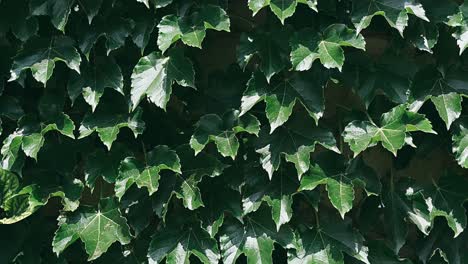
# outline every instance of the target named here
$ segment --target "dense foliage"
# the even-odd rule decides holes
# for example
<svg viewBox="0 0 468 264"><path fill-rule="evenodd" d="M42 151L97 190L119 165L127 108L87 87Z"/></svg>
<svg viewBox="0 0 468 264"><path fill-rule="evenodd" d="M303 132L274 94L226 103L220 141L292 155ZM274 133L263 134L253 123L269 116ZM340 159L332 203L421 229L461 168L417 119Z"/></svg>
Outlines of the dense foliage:
<svg viewBox="0 0 468 264"><path fill-rule="evenodd" d="M227 263L351 264L468 263L467 201L468 183L468 51L468 4L458 0L71 0L0 0L0 251L0 263Z"/></svg>

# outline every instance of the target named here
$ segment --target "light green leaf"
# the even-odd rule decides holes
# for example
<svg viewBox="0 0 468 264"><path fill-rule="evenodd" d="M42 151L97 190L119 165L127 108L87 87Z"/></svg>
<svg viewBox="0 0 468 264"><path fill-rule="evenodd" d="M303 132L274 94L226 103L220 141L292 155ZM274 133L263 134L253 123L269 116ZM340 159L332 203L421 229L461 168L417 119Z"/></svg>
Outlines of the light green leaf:
<svg viewBox="0 0 468 264"><path fill-rule="evenodd" d="M295 70L302 71L309 70L316 59L320 59L321 63L327 68L337 68L341 71L345 59L342 47L352 47L364 50L365 48L365 41L363 36L354 30L348 28L343 24L333 24L326 28L322 34L317 34L313 29L304 29L295 33L290 43L291 47L291 62Z"/></svg>
<svg viewBox="0 0 468 264"><path fill-rule="evenodd" d="M173 15L168 15L162 18L161 22L157 26L159 30L157 43L159 48L163 53L174 43L180 39L184 43L189 46L200 48L205 37L207 29L212 29L218 31L223 31L230 32L230 20L226 12L221 7L214 5L204 5L199 7L196 11L185 17L180 17Z"/></svg>
<svg viewBox="0 0 468 264"><path fill-rule="evenodd" d="M353 1L353 11L351 15L351 19L358 33L369 26L374 16L379 15L383 16L391 27L397 29L402 36L405 28L408 24L408 14L412 14L425 21L429 21L425 14L425 11L422 5L415 0L363 0L361 1Z"/></svg>
<svg viewBox="0 0 468 264"><path fill-rule="evenodd" d="M319 185L325 185L328 192L328 196L332 204L339 212L343 220L346 213L352 209L355 196L354 187L361 187L366 190L368 195L378 195L381 191L381 185L378 177L374 170L366 165L360 157L350 161L346 161L342 156L332 152L325 152L320 154L314 159L318 164L311 166L310 170L302 177L299 190L313 190Z"/></svg>
<svg viewBox="0 0 468 264"><path fill-rule="evenodd" d="M147 95L148 99L159 107L165 110L168 102L172 93L172 87L174 82L176 82L182 86L195 88L194 79L194 75L195 75L192 63L184 56L182 51L177 49L172 49L167 58L159 53L154 52L140 59L138 63L133 70L132 78L131 101L135 110L139 103Z"/></svg>
<svg viewBox="0 0 468 264"><path fill-rule="evenodd" d="M169 149L166 145L161 145L156 147L151 151L144 154L146 159L142 162L130 157L123 160L119 168L119 175L116 181L115 188L116 196L120 199L135 182L139 188L146 187L148 190L150 196L157 191L159 186L160 173L164 170L169 170L177 173L181 173L181 167L179 158L174 150Z"/></svg>
<svg viewBox="0 0 468 264"><path fill-rule="evenodd" d="M464 168L468 168L468 120L465 116L457 121L452 129L453 130L452 135L452 152L454 153L455 157L458 162L458 164Z"/></svg>
<svg viewBox="0 0 468 264"><path fill-rule="evenodd" d="M222 118L215 114L210 114L202 116L195 126L196 126L195 131L190 140L190 145L195 152L195 155L202 151L209 142L214 142L216 145L219 152L225 157L230 157L234 160L237 154L239 146L238 138L236 136L237 133L244 132L251 134L258 135L260 128L260 123L255 116L249 114L240 117L238 110L233 110L225 113Z"/></svg>
<svg viewBox="0 0 468 264"><path fill-rule="evenodd" d="M89 261L97 258L107 251L107 250L114 242L118 241L123 245L130 243L131 237L130 230L126 220L121 214L117 204L112 198L105 198L100 201L100 205L97 210L91 207L82 207L75 212L69 215L60 216L58 220L59 222L59 227L55 234L52 244L54 253L61 254L65 249L79 239L84 242Z"/></svg>
<svg viewBox="0 0 468 264"><path fill-rule="evenodd" d="M80 74L80 68L81 58L74 46L74 41L68 37L62 36L54 36L49 39L45 38L34 38L26 42L21 52L15 56L11 70L11 76L9 81L17 80L25 70L30 69L34 78L45 85L52 75L57 61L62 61L71 69Z"/></svg>
<svg viewBox="0 0 468 264"><path fill-rule="evenodd" d="M421 131L427 133L435 133L432 129L430 121L426 119L424 115L411 112L406 109L406 105L400 105L395 107L388 112L382 115L381 121L381 125L377 126L372 120L368 121L353 121L346 126L343 133L344 141L348 143L355 156L366 149L376 145L381 142L384 147L396 156L398 150L402 148L406 143L407 132Z"/></svg>

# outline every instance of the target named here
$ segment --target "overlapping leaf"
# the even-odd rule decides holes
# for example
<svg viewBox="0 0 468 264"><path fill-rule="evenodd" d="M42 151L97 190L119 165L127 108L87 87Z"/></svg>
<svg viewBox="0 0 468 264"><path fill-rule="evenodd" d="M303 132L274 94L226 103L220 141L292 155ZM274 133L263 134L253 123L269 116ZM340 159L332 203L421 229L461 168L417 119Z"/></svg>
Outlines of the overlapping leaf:
<svg viewBox="0 0 468 264"><path fill-rule="evenodd" d="M291 62L294 69L300 71L309 70L316 59L320 60L321 64L327 68L338 68L341 72L345 59L342 47L352 47L364 50L365 48L365 41L363 36L353 30L348 28L343 24L333 24L326 28L322 34L317 34L313 29L304 29L296 32L291 40Z"/></svg>
<svg viewBox="0 0 468 264"><path fill-rule="evenodd" d="M317 124L324 111L323 93L323 89L325 85L325 81L318 71L314 72L297 73L290 77L277 82L267 83L263 77L258 72L253 74L247 85L242 98L241 107L241 115L243 115L254 107L259 102L264 101L266 105L265 112L270 124L270 134L287 122L292 113L297 101L300 102Z"/></svg>
<svg viewBox="0 0 468 264"><path fill-rule="evenodd" d="M218 6L212 5L206 5L200 7L194 12L187 16L180 17L175 15L170 15L163 17L158 26L159 31L157 43L159 48L163 53L176 41L181 40L185 44L189 46L200 48L206 35L206 30L210 29L218 31L230 31L230 20L225 11Z"/></svg>
<svg viewBox="0 0 468 264"><path fill-rule="evenodd" d="M260 124L258 120L255 116L249 114L243 116L239 116L239 111L234 110L225 113L222 118L215 114L209 114L201 117L200 119L196 124L195 131L190 140L190 145L195 152L196 155L205 148L207 144L211 141L215 143L219 152L225 157L230 157L235 160L239 146L239 142L236 136L237 133L246 132L246 133L258 135L260 128Z"/></svg>
<svg viewBox="0 0 468 264"><path fill-rule="evenodd" d="M320 127L314 126L312 122L306 125L301 118L296 118L287 125L283 126L273 133L269 135L264 129L260 134L257 151L260 155L260 161L264 170L268 173L270 180L274 172L278 170L283 156L289 162L294 163L299 178L310 168L310 153L314 151L317 144L321 145L326 148L339 153L333 134L329 131Z"/></svg>
<svg viewBox="0 0 468 264"><path fill-rule="evenodd" d="M351 15L351 19L357 30L359 32L368 27L373 19L374 16L379 15L383 16L390 26L398 30L401 35L408 24L408 14L412 14L423 20L428 21L423 6L415 0L409 0L411 1L403 0L363 0L361 1L353 1L353 11Z"/></svg>
<svg viewBox="0 0 468 264"><path fill-rule="evenodd" d="M271 10L277 17L283 25L287 18L292 16L295 12L298 4L306 4L310 8L317 12L317 0L258 0L249 0L248 3L249 9L252 10L254 17L263 7L269 6Z"/></svg>
<svg viewBox="0 0 468 264"><path fill-rule="evenodd" d="M396 156L398 151L406 144L412 144L411 137L408 132L421 131L425 133L434 133L431 122L425 118L425 116L421 114L411 112L406 109L406 105L399 105L388 112L382 115L380 127L371 120L367 121L354 121L346 126L343 133L344 141L348 143L355 156L366 149L374 146L381 142L382 142L382 146L391 152Z"/></svg>
<svg viewBox="0 0 468 264"><path fill-rule="evenodd" d="M351 161L347 161L340 155L331 152L327 153L322 153L314 160L318 163L311 167L309 171L302 178L299 190L312 190L321 185L325 185L328 193L328 196L332 204L339 212L343 219L344 215L352 209L355 196L354 187L358 186L364 188L369 195L376 195L380 194L381 186L379 179L373 169L364 164L361 158L357 158Z"/></svg>

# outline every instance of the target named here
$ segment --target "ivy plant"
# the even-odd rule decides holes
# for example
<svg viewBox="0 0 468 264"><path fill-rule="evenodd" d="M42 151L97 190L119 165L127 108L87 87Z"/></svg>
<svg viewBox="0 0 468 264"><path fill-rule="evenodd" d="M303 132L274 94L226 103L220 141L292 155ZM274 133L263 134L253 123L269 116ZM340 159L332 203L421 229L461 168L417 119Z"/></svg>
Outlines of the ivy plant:
<svg viewBox="0 0 468 264"><path fill-rule="evenodd" d="M467 203L468 185L468 1L456 0L25 0L0 0L0 263L142 263L355 264L461 264L468 263Z"/></svg>

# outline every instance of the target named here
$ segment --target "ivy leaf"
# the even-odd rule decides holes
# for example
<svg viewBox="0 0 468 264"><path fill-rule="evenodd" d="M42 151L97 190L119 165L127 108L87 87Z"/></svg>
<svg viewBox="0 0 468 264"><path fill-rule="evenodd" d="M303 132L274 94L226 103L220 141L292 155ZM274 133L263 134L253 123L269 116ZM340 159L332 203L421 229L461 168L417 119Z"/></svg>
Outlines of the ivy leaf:
<svg viewBox="0 0 468 264"><path fill-rule="evenodd" d="M92 190L94 189L96 180L100 177L109 183L114 183L117 178L119 173L118 168L121 161L131 154L131 153L127 148L120 144L116 144L110 151L106 152L101 149L98 149L88 155L85 160L84 168L85 180L86 186Z"/></svg>
<svg viewBox="0 0 468 264"><path fill-rule="evenodd" d="M39 28L38 22L36 17L31 17L29 14L29 8L28 1L22 0L9 0L3 2L0 12L0 32L4 33L3 31L11 30L15 37L24 42L33 36L36 35Z"/></svg>
<svg viewBox="0 0 468 264"><path fill-rule="evenodd" d="M168 15L162 18L161 22L157 25L159 31L157 43L159 48L163 53L174 43L181 39L183 43L189 46L200 48L206 35L206 29L212 29L218 31L223 31L230 32L230 20L226 12L221 7L214 5L203 5L198 8L198 10L185 17L180 17L173 15Z"/></svg>
<svg viewBox="0 0 468 264"><path fill-rule="evenodd" d="M47 38L32 38L27 42L25 44L21 52L15 56L11 70L11 76L9 81L17 80L25 70L30 69L34 78L45 85L52 75L57 61L62 61L71 69L80 74L80 68L81 58L74 46L74 41L68 37L62 36L54 36L49 39Z"/></svg>
<svg viewBox="0 0 468 264"><path fill-rule="evenodd" d="M159 186L160 173L164 170L169 170L177 173L181 173L181 167L179 158L174 150L169 149L166 145L161 145L156 147L151 151L145 154L146 156L144 164L143 164L134 158L130 157L123 160L119 169L119 177L116 179L115 190L116 195L120 200L125 193L135 182L139 188L146 187L148 190L150 196L157 191Z"/></svg>
<svg viewBox="0 0 468 264"><path fill-rule="evenodd" d="M276 225L276 230L279 231L281 226L287 223L291 220L293 213L292 205L293 203L293 196L296 192L299 186L296 178L281 169L270 181L268 178L260 169L255 167L244 172L245 176L245 185L242 190L243 196L242 200L243 212L244 215L257 211L264 200L271 208L272 214L271 212L272 218Z"/></svg>
<svg viewBox="0 0 468 264"><path fill-rule="evenodd" d="M114 242L118 241L123 245L130 243L131 237L130 230L126 220L121 214L117 203L111 198L100 199L99 209L97 210L91 207L82 207L72 214L58 217L59 227L54 236L52 246L55 253L60 254L69 246L79 239L84 242L86 251L89 257L88 260L93 260L104 254Z"/></svg>
<svg viewBox="0 0 468 264"><path fill-rule="evenodd" d="M4 168L11 169L15 161L18 157L18 153L20 146L26 155L37 160L37 155L44 144L45 140L45 134L51 131L57 131L63 135L74 139L74 135L73 132L75 128L73 121L65 114L62 113L57 116L48 120L41 122L32 116L23 116L18 122L18 128L15 133L11 134L5 139L3 147L2 147L3 163Z"/></svg>
<svg viewBox="0 0 468 264"><path fill-rule="evenodd" d="M395 1L391 0L366 0L362 1L353 1L353 11L351 15L351 19L356 28L357 32L360 32L369 26L374 16L379 15L383 16L391 27L397 29L402 36L405 28L408 24L408 14L412 14L425 21L429 21L425 14L425 11L422 5L415 0L408 1L404 0L399 0Z"/></svg>
<svg viewBox="0 0 468 264"><path fill-rule="evenodd" d="M142 55L150 40L151 35L153 31L156 26L156 20L153 14L150 10L142 10L143 8L133 11L132 16L134 19L135 24L131 33L132 39L135 44L140 48Z"/></svg>
<svg viewBox="0 0 468 264"><path fill-rule="evenodd" d="M6 201L16 193L19 188L19 181L17 176L13 173L7 170L1 169L0 167L0 207L2 207L5 201Z"/></svg>
<svg viewBox="0 0 468 264"><path fill-rule="evenodd" d="M433 179L431 186L426 186L418 191L413 196L418 197L419 194L422 198L424 203L424 211L421 212L428 221L430 221L430 225L433 225L435 218L439 216L445 218L449 227L454 231L454 238L458 236L465 230L467 223L466 213L463 204L467 199L466 194L468 190L467 187L467 180L457 175L448 174L441 177L437 182ZM429 230L420 230L426 234L427 234Z"/></svg>
<svg viewBox="0 0 468 264"><path fill-rule="evenodd" d="M159 107L165 110L171 95L173 83L176 82L182 86L195 88L194 79L194 75L195 75L192 63L186 58L184 56L182 51L177 49L172 49L167 58L159 53L154 52L140 59L138 63L133 70L132 79L131 99L134 110L145 95L148 96L148 99Z"/></svg>
<svg viewBox="0 0 468 264"><path fill-rule="evenodd" d="M256 117L252 115L239 116L239 111L235 110L226 112L221 118L215 114L210 114L202 116L195 126L196 126L194 133L191 138L190 143L191 148L195 151L195 156L204 149L209 142L214 142L216 145L219 152L225 157L230 157L234 160L237 154L239 143L236 134L242 132L253 134L258 136L260 129L260 123Z"/></svg>
<svg viewBox="0 0 468 264"><path fill-rule="evenodd" d="M156 9L161 8L167 6L173 2L173 0L136 0L137 2L141 2L146 5L147 8L150 8L150 5L154 6Z"/></svg>
<svg viewBox="0 0 468 264"><path fill-rule="evenodd" d="M317 12L317 0L259 0L249 0L248 3L249 9L253 11L254 17L263 7L270 6L271 11L276 15L278 19L280 19L281 23L284 24L285 19L291 17L295 12L297 5L300 3L308 5L310 8Z"/></svg>
<svg viewBox="0 0 468 264"><path fill-rule="evenodd" d="M267 263L273 263L272 254L275 241L285 248L289 248L293 235L290 229L286 228L282 228L279 232L275 232L275 226L271 220L271 216L264 210L259 211L249 215L244 218L244 224L231 218L227 219L220 232L220 246L223 263L228 264L233 264L243 254L246 256L248 264Z"/></svg>
<svg viewBox="0 0 468 264"><path fill-rule="evenodd" d="M282 27L279 29L273 29L269 30L265 29L249 34L243 33L240 38L240 42L237 47L237 61L240 67L245 70L245 69L254 56L257 55L261 60L259 68L264 74L269 83L271 78L285 68L286 68L289 63L289 58L288 58L290 51L288 42L290 34L290 27Z"/></svg>
<svg viewBox="0 0 468 264"><path fill-rule="evenodd" d="M405 218L410 218L410 214L413 213L406 201L404 196L401 191L397 189L392 181L390 186L385 186L387 191L383 193L381 197L383 205L384 205L383 209L385 221L384 222L384 227L386 231L386 234L389 238L389 246L393 253L398 255L400 250L406 242L406 239L408 231L407 222L406 224ZM415 214L412 215L416 216Z"/></svg>
<svg viewBox="0 0 468 264"><path fill-rule="evenodd" d="M467 237L466 236L466 232L461 234L461 236L455 239L451 236L451 232L448 228L438 227L426 238L424 240L420 240L416 242L419 245L418 250L418 257L421 262L425 264L428 263L435 263L438 255L444 262L442 263L464 263L468 258L468 256L465 249Z"/></svg>
<svg viewBox="0 0 468 264"><path fill-rule="evenodd" d="M304 230L298 234L298 239L300 246L296 253L289 252L288 263L294 264L303 263L322 263L345 264L344 259L343 252L350 256L363 262L369 264L368 255L368 248L364 244L364 238L355 230L353 230L350 219L347 218L342 221L338 221L329 216L324 216L321 212L319 220L319 225L317 228Z"/></svg>
<svg viewBox="0 0 468 264"><path fill-rule="evenodd" d="M109 57L97 57L93 64L81 63L81 74L72 74L67 87L70 98L73 103L80 93L87 103L92 107L92 111L94 112L103 94L106 87L111 88L124 95L123 86L123 77L120 68L113 58Z"/></svg>
<svg viewBox="0 0 468 264"><path fill-rule="evenodd" d="M263 167L268 174L271 180L273 172L278 170L281 162L281 155L285 157L286 161L294 163L299 179L310 168L310 153L314 151L316 144L319 144L328 149L340 153L336 146L336 142L333 134L325 129L319 127L312 124L306 126L304 121L299 118L295 118L286 125L280 128L272 134L268 135L265 130L262 131L259 138L258 146L256 151L261 155L260 161Z"/></svg>
<svg viewBox="0 0 468 264"><path fill-rule="evenodd" d="M464 168L468 168L468 120L465 116L456 122L453 128L452 137L452 151L454 154L459 165Z"/></svg>
<svg viewBox="0 0 468 264"><path fill-rule="evenodd" d="M343 156L337 154L332 152L325 152L320 154L314 159L317 164L311 167L309 171L302 177L299 190L313 190L319 185L325 185L328 192L328 196L332 204L339 212L343 220L346 213L352 209L355 196L354 187L361 187L366 190L368 195L378 195L381 191L381 185L378 177L374 170L366 165L361 158L357 158L350 161L346 161Z"/></svg>
<svg viewBox="0 0 468 264"><path fill-rule="evenodd" d="M309 114L315 121L317 125L319 120L323 115L324 107L323 90L325 83L324 76L316 72L296 73L290 78L268 84L262 76L258 72L254 73L249 81L242 97L241 108L241 115L243 115L255 106L258 102L265 101L266 105L265 112L270 124L270 133L272 133L279 127L287 122L297 101L303 105Z"/></svg>
<svg viewBox="0 0 468 264"><path fill-rule="evenodd" d="M133 113L128 113L125 106L120 105L116 103L111 107L107 101L105 105L101 103L95 112L86 114L80 126L79 131L80 132L79 139L89 136L94 132L98 133L99 137L109 151L110 150L113 142L116 140L121 128L126 127L132 130L135 138L140 134L142 134L145 126L145 124L142 120L142 111L139 107Z"/></svg>
<svg viewBox="0 0 468 264"><path fill-rule="evenodd" d="M198 156L194 156L192 151L188 145L182 145L176 149L176 151L181 161L182 175L176 174L176 178L174 175L162 175L159 184L159 190L153 196L153 209L165 222L165 217L167 212L169 203L174 195L183 201L184 206L190 210L194 210L200 207L204 206L198 184L202 181L205 176L213 178L219 176L227 166L211 155L201 152Z"/></svg>
<svg viewBox="0 0 468 264"><path fill-rule="evenodd" d="M43 206L47 204L50 198L54 197L58 197L62 199L63 211L74 211L79 205L79 201L84 187L82 182L77 179L72 180L66 179L62 179L62 185L50 184L44 185L36 184L28 185L20 189L3 202L2 208L4 212L2 216L5 218L0 219L0 224L14 224L30 216Z"/></svg>
<svg viewBox="0 0 468 264"><path fill-rule="evenodd" d="M344 66L343 75L344 82L351 86L364 102L367 109L377 96L383 94L391 101L397 104L403 104L408 103L410 91L411 82L417 69L414 61L391 55L385 55L377 61L375 61L361 53L357 53L361 56L351 56L350 61Z"/></svg>
<svg viewBox="0 0 468 264"><path fill-rule="evenodd" d="M388 112L382 115L380 126L376 125L372 120L368 121L353 121L346 126L343 133L344 141L348 143L355 156L366 149L377 145L377 143L382 142L383 147L390 151L396 156L398 150L402 148L406 143L407 132L421 131L425 133L436 133L432 129L430 121L426 119L424 115L411 112L406 109L406 105L400 105L395 107Z"/></svg>
<svg viewBox="0 0 468 264"><path fill-rule="evenodd" d="M211 238L209 234L198 226L196 222L192 224L187 226L169 225L154 234L150 243L148 251L148 260L152 263L161 263L165 257L166 259L166 263L169 264L189 263L189 259L192 254L198 258L203 264L214 264L219 263L220 255L216 239Z"/></svg>
<svg viewBox="0 0 468 264"><path fill-rule="evenodd" d="M414 101L411 107L412 111L417 111L419 108L426 100L431 99L437 110L440 116L446 124L448 130L453 122L460 116L462 107L461 105L463 99L461 95L466 93L466 85L468 82L463 72L451 70L446 73L444 69L426 68L416 74L412 90Z"/></svg>
<svg viewBox="0 0 468 264"><path fill-rule="evenodd" d="M242 213L241 202L241 198L239 193L226 186L224 179L218 177L210 181L202 181L200 189L202 190L202 199L204 202L204 206L198 209L201 226L205 231L209 233L212 238L215 238L221 226L223 225L226 213L238 219L241 219ZM219 199L219 197L223 197L223 199Z"/></svg>
<svg viewBox="0 0 468 264"><path fill-rule="evenodd" d="M65 26L67 25L69 16L71 12L71 9L75 3L75 0L65 0L61 1L57 0L31 0L30 5L31 11L33 15L48 15L51 19L52 24L58 29L63 32L65 31ZM90 24L99 11L102 4L103 0L81 0L76 2L85 12L87 17Z"/></svg>
<svg viewBox="0 0 468 264"><path fill-rule="evenodd" d="M291 40L291 62L295 70L302 71L309 70L316 59L320 59L322 65L323 65L327 68L337 68L341 71L345 59L342 47L354 47L358 49L365 50L365 41L363 36L354 30L348 28L343 24L334 24L327 27L322 34L318 34L313 30L309 28L296 32Z"/></svg>
<svg viewBox="0 0 468 264"><path fill-rule="evenodd" d="M468 15L468 2L465 1L464 3L459 6L459 12L449 17L449 19L446 23L451 27L452 27L456 28L456 32L452 35L457 41L457 46L458 44L460 50L459 52L460 56L468 46L468 19L467 21Z"/></svg>
<svg viewBox="0 0 468 264"><path fill-rule="evenodd" d="M94 45L98 42L99 38L104 37L106 38L107 55L109 55L111 51L115 50L124 46L126 38L130 35L135 25L133 21L116 16L103 17L100 16L89 25L84 23L80 24L77 30L78 39L77 40L80 49L89 61L90 53ZM112 24L108 22L112 20Z"/></svg>

